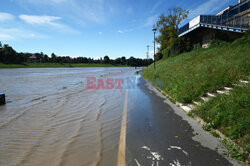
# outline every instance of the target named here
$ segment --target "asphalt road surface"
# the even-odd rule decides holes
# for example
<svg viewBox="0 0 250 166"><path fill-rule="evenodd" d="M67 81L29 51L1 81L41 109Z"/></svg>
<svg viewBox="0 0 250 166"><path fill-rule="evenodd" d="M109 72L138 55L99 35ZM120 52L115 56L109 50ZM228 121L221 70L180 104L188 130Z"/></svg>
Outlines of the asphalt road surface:
<svg viewBox="0 0 250 166"><path fill-rule="evenodd" d="M177 108L159 94L143 79L139 76L136 90L128 90L128 108L131 108L128 112L127 124L126 147L126 164L133 166L140 166L144 165L157 166L163 165L164 166L170 165L171 166L192 165L197 166L220 166L237 165L237 163L231 160L231 162L227 159L218 153L218 151L222 151L223 149L217 139L212 136L207 132L203 131L198 123L189 117L182 111Z"/></svg>

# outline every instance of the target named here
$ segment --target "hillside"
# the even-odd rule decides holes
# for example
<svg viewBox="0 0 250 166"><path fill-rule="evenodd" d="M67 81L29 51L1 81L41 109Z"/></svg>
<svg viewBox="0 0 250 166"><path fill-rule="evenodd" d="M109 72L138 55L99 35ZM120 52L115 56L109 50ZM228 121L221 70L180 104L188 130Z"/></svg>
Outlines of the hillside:
<svg viewBox="0 0 250 166"><path fill-rule="evenodd" d="M197 115L209 124L209 128L221 130L220 131L225 135L233 140L244 149L245 153L239 153L237 149L233 148L233 156L239 159L248 162L249 158L250 146L249 142L250 138L250 93L249 84L238 87L234 86L235 83L238 84L240 79L247 80L249 81L250 71L250 36L248 32L243 38L237 40L232 43L227 43L219 44L208 49L197 49L190 52L181 54L177 56L163 59L156 63L156 71L152 65L143 70L143 77L153 82L157 79L156 84L159 87L170 96L172 100L186 104L191 103L194 101L200 101L200 96L205 96L207 92L212 93L219 89L223 89L225 86L234 88L229 95L222 94L217 96L193 110L190 114Z"/></svg>
<svg viewBox="0 0 250 166"><path fill-rule="evenodd" d="M147 79L161 79L163 83L162 89L166 92L175 100L184 103L189 103L193 100L195 100L207 92L212 92L225 86L230 86L234 83L241 79L248 79L250 72L250 35L245 35L243 38L239 39L232 43L225 43L216 47L208 49L199 49L173 57L161 60L156 63L156 69L155 71L152 64L147 68L143 70L143 76Z"/></svg>

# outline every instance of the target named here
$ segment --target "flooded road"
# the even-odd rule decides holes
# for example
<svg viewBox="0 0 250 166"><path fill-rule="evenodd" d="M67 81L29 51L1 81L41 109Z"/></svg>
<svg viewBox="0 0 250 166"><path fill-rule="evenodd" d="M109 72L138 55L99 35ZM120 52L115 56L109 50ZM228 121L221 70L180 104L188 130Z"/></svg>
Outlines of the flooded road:
<svg viewBox="0 0 250 166"><path fill-rule="evenodd" d="M230 165L227 159L218 154L215 150L217 143L209 134L200 132L201 137L204 138L203 143L194 139L196 131L190 123L184 118L186 115L178 115L171 106L146 85L146 82L141 78L140 74L136 74L134 68L52 68L38 69L0 69L0 91L6 94L7 105L0 106L0 165L7 166L61 166L65 165L70 166L93 166L97 165L106 166L114 166L124 159L121 163L138 166L145 165ZM136 89L86 89L86 77L92 77L104 79L111 78L117 78L125 80L129 77L136 78ZM207 147L212 145L212 149Z"/></svg>
<svg viewBox="0 0 250 166"><path fill-rule="evenodd" d="M130 72L131 68L54 68L56 69L48 68L44 69L0 69L0 91L6 94L7 104L4 106L0 106L0 165L48 165L96 165L103 163L102 165L115 165L116 161L120 130L124 97L124 90L110 89L112 90L104 90L86 89L86 77L114 77L125 78ZM108 157L108 160L101 160Z"/></svg>

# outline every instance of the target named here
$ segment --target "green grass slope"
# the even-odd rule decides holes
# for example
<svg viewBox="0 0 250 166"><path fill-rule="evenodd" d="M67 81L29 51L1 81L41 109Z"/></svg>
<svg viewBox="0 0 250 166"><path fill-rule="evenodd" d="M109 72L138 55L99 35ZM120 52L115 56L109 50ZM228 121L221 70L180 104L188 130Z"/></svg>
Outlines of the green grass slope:
<svg viewBox="0 0 250 166"><path fill-rule="evenodd" d="M240 79L247 79L250 74L250 35L245 35L244 37L232 43L227 43L217 47L206 49L200 49L196 50L173 57L161 60L157 62L155 71L152 64L147 68L143 70L143 74L144 78L151 80L160 79L163 84L162 89L166 92L175 100L184 103L189 103L194 100L203 95L207 92L212 92L225 86L231 86L232 84Z"/></svg>
<svg viewBox="0 0 250 166"><path fill-rule="evenodd" d="M250 72L250 35L246 34L243 38L239 39L232 43L226 43L220 46L207 49L200 49L162 60L156 63L156 71L152 65L143 70L143 77L152 81L152 82L156 80L163 83L161 88L176 101L184 103L191 103L192 101L199 100L199 97L209 92L214 92L215 90L222 89L226 86L232 87L234 88L229 95L219 95L193 110L191 114L197 115L203 119L207 124L206 128L212 131L212 129L217 129L242 147L243 151L240 150L233 145L228 145L232 156L247 163L250 161L250 85L243 85L238 87L231 84L238 83L239 79L249 80Z"/></svg>
<svg viewBox="0 0 250 166"><path fill-rule="evenodd" d="M235 157L240 160L249 160L250 146L250 84L240 87L236 87L231 91L230 95L222 94L210 100L202 105L203 106L198 107L192 111L192 114L198 115L200 117L208 124L206 128L210 130L210 128L217 129L221 131L225 135L234 141L243 148L243 153L235 148L232 149L232 153L233 157Z"/></svg>

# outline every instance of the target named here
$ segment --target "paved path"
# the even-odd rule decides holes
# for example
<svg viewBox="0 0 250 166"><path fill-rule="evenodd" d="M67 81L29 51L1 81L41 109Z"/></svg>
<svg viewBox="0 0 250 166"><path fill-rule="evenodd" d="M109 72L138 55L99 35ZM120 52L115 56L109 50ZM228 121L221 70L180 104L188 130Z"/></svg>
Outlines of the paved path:
<svg viewBox="0 0 250 166"><path fill-rule="evenodd" d="M164 103L164 98L157 96L155 92L148 89L145 82L142 78L139 78L136 90L128 90L128 104L126 140L126 165L137 166L147 165L154 166L168 166L166 165L175 166L187 165L202 166L224 166L233 165L227 159L220 155L217 151L218 140L211 136L209 133L202 130L200 125L176 108L174 109L168 103Z"/></svg>

